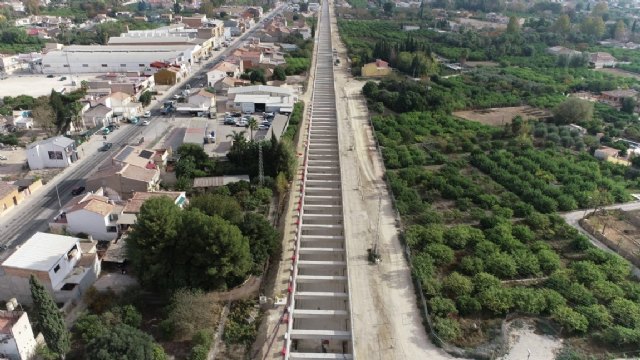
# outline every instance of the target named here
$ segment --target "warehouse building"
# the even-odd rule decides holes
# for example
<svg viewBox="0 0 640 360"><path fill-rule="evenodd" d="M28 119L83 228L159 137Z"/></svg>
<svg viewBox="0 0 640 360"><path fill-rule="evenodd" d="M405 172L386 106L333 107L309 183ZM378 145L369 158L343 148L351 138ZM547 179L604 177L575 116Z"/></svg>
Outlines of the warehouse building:
<svg viewBox="0 0 640 360"><path fill-rule="evenodd" d="M193 63L193 54L199 51L201 45L173 45L157 47L147 46L113 45L106 46L100 45L74 45L67 46L60 50L52 51L44 55L42 61L43 74L97 73L142 71L153 72L152 63L159 61L180 65L185 64L189 66Z"/></svg>
<svg viewBox="0 0 640 360"><path fill-rule="evenodd" d="M228 92L228 98L227 107L232 110L255 113L256 112L291 112L298 97L294 95L294 91L290 88L273 86L256 85L242 87L230 88Z"/></svg>

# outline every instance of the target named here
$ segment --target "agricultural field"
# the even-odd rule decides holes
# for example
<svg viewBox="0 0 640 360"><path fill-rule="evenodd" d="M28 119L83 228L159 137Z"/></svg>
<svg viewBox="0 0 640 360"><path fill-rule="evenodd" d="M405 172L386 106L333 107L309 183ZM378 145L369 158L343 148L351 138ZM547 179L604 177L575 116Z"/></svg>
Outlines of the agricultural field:
<svg viewBox="0 0 640 360"><path fill-rule="evenodd" d="M546 118L552 115L547 110L534 108L529 106L520 106L518 107L492 108L486 109L462 111L457 111L453 112L453 115L467 120L476 121L482 124L496 126L501 126L510 123L512 119L518 116L525 118L532 118L537 119Z"/></svg>
<svg viewBox="0 0 640 360"><path fill-rule="evenodd" d="M593 343L605 347L637 346L640 338L620 338L622 332L636 333L640 323L626 318L630 312L640 311L640 285L631 278L629 263L615 255L593 248L587 239L565 223L555 212L590 206L594 200L602 205L630 199L628 188L637 187L636 183L625 179L625 168L560 149L540 149L516 141L519 131L486 126L474 122L422 112L374 118L374 124L388 170L388 179L405 226L404 239L412 252L414 275L421 285L427 299L435 331L441 339L463 347L475 347L487 342L505 315L515 313L552 320L562 330L560 334L576 344Z"/></svg>

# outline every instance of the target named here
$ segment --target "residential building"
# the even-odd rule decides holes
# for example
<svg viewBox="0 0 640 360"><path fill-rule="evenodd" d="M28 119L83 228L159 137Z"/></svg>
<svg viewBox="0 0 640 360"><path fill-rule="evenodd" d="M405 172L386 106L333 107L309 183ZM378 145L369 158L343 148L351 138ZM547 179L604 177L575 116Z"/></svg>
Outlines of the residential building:
<svg viewBox="0 0 640 360"><path fill-rule="evenodd" d="M0 297L5 298L15 297L20 303L31 304L32 300L29 284L29 279L33 274L53 297L56 302L66 302L70 300L78 300L84 292L94 283L101 271L101 265L96 250L97 241L88 241L74 237L47 233L37 232L13 252L0 266Z"/></svg>
<svg viewBox="0 0 640 360"><path fill-rule="evenodd" d="M376 58L376 61L371 63L366 64L362 67L361 74L364 77L383 77L388 75L391 73L391 69L386 61L381 60Z"/></svg>
<svg viewBox="0 0 640 360"><path fill-rule="evenodd" d="M0 181L0 216L4 214L15 206L17 206L23 199L19 192L19 187L13 184L4 181Z"/></svg>
<svg viewBox="0 0 640 360"><path fill-rule="evenodd" d="M116 220L117 221L119 211L116 211L116 205L106 197L91 193L87 193L75 197L63 207L59 215L54 218L49 227L52 232L63 233L66 231L74 234L83 233L92 236L93 239L104 241L114 240L118 236Z"/></svg>
<svg viewBox="0 0 640 360"><path fill-rule="evenodd" d="M34 128L34 121L30 110L14 110L12 113L12 123L17 129L22 130L26 130Z"/></svg>
<svg viewBox="0 0 640 360"><path fill-rule="evenodd" d="M107 126L112 120L114 114L113 109L109 108L102 104L98 104L88 110L82 114L83 123L84 127L88 129Z"/></svg>
<svg viewBox="0 0 640 360"><path fill-rule="evenodd" d="M216 65L211 71L207 72L207 77L209 86L213 86L217 82L225 77L239 78L244 70L241 62L235 64L230 62L224 61Z"/></svg>
<svg viewBox="0 0 640 360"><path fill-rule="evenodd" d="M86 180L86 188L91 191L104 187L111 189L119 194L121 198L125 200L131 198L134 192L145 192L158 190L160 179L160 171L156 168L151 169L130 164L120 165L112 164L98 170Z"/></svg>
<svg viewBox="0 0 640 360"><path fill-rule="evenodd" d="M123 166L129 164L148 169L165 168L167 163L169 152L165 150L150 150L140 147L127 145L118 152L112 159L112 164L119 166Z"/></svg>
<svg viewBox="0 0 640 360"><path fill-rule="evenodd" d="M622 105L622 101L626 98L630 98L637 99L639 92L633 89L616 89L618 90L605 91L601 92L600 100L603 102L615 107L619 107Z"/></svg>
<svg viewBox="0 0 640 360"><path fill-rule="evenodd" d="M11 74L17 71L22 70L28 68L28 65L21 61L18 55L12 55L0 54L0 72L3 72L7 74Z"/></svg>
<svg viewBox="0 0 640 360"><path fill-rule="evenodd" d="M65 137L62 135L42 140L28 145L26 149L27 153L27 159L30 169L57 168L67 167L79 159L78 154L74 140Z"/></svg>
<svg viewBox="0 0 640 360"><path fill-rule="evenodd" d="M619 150L617 149L605 146L600 147L600 148L595 150L594 155L597 159L605 161L610 159L611 158L615 159L619 157Z"/></svg>
<svg viewBox="0 0 640 360"><path fill-rule="evenodd" d="M192 28L198 28L203 27L207 19L205 14L195 14L192 16L183 16L182 19L182 23L186 25L187 27Z"/></svg>
<svg viewBox="0 0 640 360"><path fill-rule="evenodd" d="M614 67L617 61L611 54L604 52L598 52L590 54L589 59L589 65L595 68Z"/></svg>
<svg viewBox="0 0 640 360"><path fill-rule="evenodd" d="M111 106L113 113L113 115L122 116L126 118L130 118L142 114L143 112L142 104L134 101L135 98L131 95L123 92L115 92L110 95Z"/></svg>
<svg viewBox="0 0 640 360"><path fill-rule="evenodd" d="M231 54L238 57L243 61L243 65L244 69L250 69L258 66L263 60L263 55L261 51L252 51L244 49L238 49Z"/></svg>
<svg viewBox="0 0 640 360"><path fill-rule="evenodd" d="M174 85L182 80L183 77L180 70L175 67L168 67L158 70L154 75L154 80L157 85Z"/></svg>
<svg viewBox="0 0 640 360"><path fill-rule="evenodd" d="M420 30L420 26L418 25L403 25L402 28L403 31L413 31Z"/></svg>
<svg viewBox="0 0 640 360"><path fill-rule="evenodd" d="M180 65L185 64L190 65L193 61L192 54L200 50L200 45L168 45L159 47L153 46L125 45L70 45L58 50L50 51L44 54L42 61L43 73L48 74L93 73L139 71L153 71L151 64L157 61Z"/></svg>
<svg viewBox="0 0 640 360"><path fill-rule="evenodd" d="M216 103L215 99L215 95L209 92L202 88L201 90L188 97L188 103L196 106L201 108L208 109L212 107L215 107Z"/></svg>
<svg viewBox="0 0 640 360"><path fill-rule="evenodd" d="M133 196L127 202L123 208L119 216L118 221L121 231L128 229L131 225L135 224L137 217L144 202L152 198L167 197L171 199L174 203L182 209L187 203L186 192L159 191L157 192L134 192Z"/></svg>
<svg viewBox="0 0 640 360"><path fill-rule="evenodd" d="M229 77L226 77L220 80L219 80L212 85L216 92L221 92L226 93L231 88L236 87L247 86L251 84L249 80L238 79Z"/></svg>
<svg viewBox="0 0 640 360"><path fill-rule="evenodd" d="M32 360L36 353L38 345L33 332L28 316L26 312L16 310L12 302L7 302L7 310L0 310L0 335L3 339L0 342L0 358L11 360Z"/></svg>

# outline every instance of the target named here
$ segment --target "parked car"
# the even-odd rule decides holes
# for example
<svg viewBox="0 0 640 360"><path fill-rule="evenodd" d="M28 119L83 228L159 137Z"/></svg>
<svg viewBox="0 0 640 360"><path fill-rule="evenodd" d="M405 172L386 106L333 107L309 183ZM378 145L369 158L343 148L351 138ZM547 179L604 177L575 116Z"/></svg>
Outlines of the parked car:
<svg viewBox="0 0 640 360"><path fill-rule="evenodd" d="M0 155L0 160L7 160L7 157L2 155Z"/></svg>
<svg viewBox="0 0 640 360"><path fill-rule="evenodd" d="M258 128L260 130L268 130L270 126L269 124L260 124Z"/></svg>
<svg viewBox="0 0 640 360"><path fill-rule="evenodd" d="M265 118L269 117L273 117L276 115L272 112L267 112L263 113L263 114Z"/></svg>
<svg viewBox="0 0 640 360"><path fill-rule="evenodd" d="M109 142L105 142L102 147L99 148L99 151L108 151L112 148L113 144Z"/></svg>
<svg viewBox="0 0 640 360"><path fill-rule="evenodd" d="M46 76L48 77L46 78L52 78L56 77L52 74L50 74Z"/></svg>
<svg viewBox="0 0 640 360"><path fill-rule="evenodd" d="M104 135L108 135L111 131L108 127L106 127L102 129L102 134Z"/></svg>
<svg viewBox="0 0 640 360"><path fill-rule="evenodd" d="M146 126L150 125L150 121L149 120L145 120L141 122L140 125L142 126Z"/></svg>
<svg viewBox="0 0 640 360"><path fill-rule="evenodd" d="M71 193L74 197L75 196L82 194L85 190L85 188L84 186L80 186L73 189L72 189Z"/></svg>
<svg viewBox="0 0 640 360"><path fill-rule="evenodd" d="M64 77L64 76L60 78L59 81L63 81L67 80L67 77Z"/></svg>
<svg viewBox="0 0 640 360"><path fill-rule="evenodd" d="M135 117L131 117L128 121L130 122L128 123L134 124L138 124L139 120L139 118L134 116Z"/></svg>
<svg viewBox="0 0 640 360"><path fill-rule="evenodd" d="M143 116L145 118L150 118L151 116L151 111L145 111L145 112Z"/></svg>
<svg viewBox="0 0 640 360"><path fill-rule="evenodd" d="M249 110L244 110L243 113L246 114L252 114L253 112Z"/></svg>
<svg viewBox="0 0 640 360"><path fill-rule="evenodd" d="M208 134L207 135L208 139L210 139L210 142L214 142L215 144L216 139L216 135L215 131L212 131Z"/></svg>
<svg viewBox="0 0 640 360"><path fill-rule="evenodd" d="M239 127L248 127L248 122L245 120L241 120L237 122L236 121L236 126Z"/></svg>
<svg viewBox="0 0 640 360"><path fill-rule="evenodd" d="M224 125L236 125L236 120L234 118L228 117L230 118L225 118L224 121Z"/></svg>

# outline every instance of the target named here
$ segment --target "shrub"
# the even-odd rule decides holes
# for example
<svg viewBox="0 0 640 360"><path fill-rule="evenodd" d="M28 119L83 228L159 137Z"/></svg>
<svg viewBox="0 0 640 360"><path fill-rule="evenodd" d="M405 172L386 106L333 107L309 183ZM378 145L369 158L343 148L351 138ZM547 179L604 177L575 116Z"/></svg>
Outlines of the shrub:
<svg viewBox="0 0 640 360"><path fill-rule="evenodd" d="M440 338L445 341L450 341L455 339L460 336L460 330L458 322L454 319L446 318L435 317L433 322L435 331Z"/></svg>

